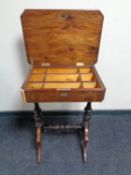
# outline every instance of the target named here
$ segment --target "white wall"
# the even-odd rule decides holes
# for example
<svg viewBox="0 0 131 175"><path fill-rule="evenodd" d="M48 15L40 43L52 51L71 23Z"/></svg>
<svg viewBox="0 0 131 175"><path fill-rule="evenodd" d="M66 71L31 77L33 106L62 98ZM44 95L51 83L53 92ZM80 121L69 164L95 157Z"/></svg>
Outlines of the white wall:
<svg viewBox="0 0 131 175"><path fill-rule="evenodd" d="M103 13L105 17L100 51L99 54L99 60L96 66L101 77L105 84L107 89L105 99L102 103L97 103L92 106L96 109L130 109L131 105L131 38L131 11L130 9L131 5L130 0L118 0L120 1L108 0L104 1L98 0L41 0L37 1L29 0L24 0L20 1L16 0L0 0L0 111L23 110L30 110L34 106L27 104L23 104L19 91L20 88L25 78L29 68L27 64L25 52L23 44L23 39L20 21L20 15L25 8L29 8L64 9L100 9ZM63 103L49 104L43 104L45 110L52 110L56 109L67 110L82 109L85 104L81 103L71 103L61 104Z"/></svg>

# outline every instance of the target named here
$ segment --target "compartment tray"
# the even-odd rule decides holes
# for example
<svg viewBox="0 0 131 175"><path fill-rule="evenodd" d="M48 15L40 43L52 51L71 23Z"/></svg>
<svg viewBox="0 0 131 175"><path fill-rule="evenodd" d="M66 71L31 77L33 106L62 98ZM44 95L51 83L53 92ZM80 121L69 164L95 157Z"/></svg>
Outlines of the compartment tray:
<svg viewBox="0 0 131 175"><path fill-rule="evenodd" d="M40 102L61 101L101 101L103 98L105 89L94 67L53 67L49 68L45 67L34 67L30 72L28 77L22 88L23 89L25 98L27 102ZM63 95L63 91L65 94L67 95ZM75 97L74 95L75 92Z"/></svg>

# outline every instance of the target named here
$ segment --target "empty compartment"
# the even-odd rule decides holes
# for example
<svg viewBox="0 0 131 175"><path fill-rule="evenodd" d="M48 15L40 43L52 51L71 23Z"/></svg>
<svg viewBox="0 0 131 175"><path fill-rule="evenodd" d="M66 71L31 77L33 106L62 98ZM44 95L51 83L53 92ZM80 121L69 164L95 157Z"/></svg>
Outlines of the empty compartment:
<svg viewBox="0 0 131 175"><path fill-rule="evenodd" d="M33 68L32 71L32 73L37 73L35 74L39 73L38 74L42 73L46 73L45 72L46 69L44 68Z"/></svg>
<svg viewBox="0 0 131 175"><path fill-rule="evenodd" d="M96 82L85 82L84 84L83 82L83 87L86 88L95 88L96 86Z"/></svg>
<svg viewBox="0 0 131 175"><path fill-rule="evenodd" d="M28 83L27 85L27 89L42 89L43 85L43 83Z"/></svg>
<svg viewBox="0 0 131 175"><path fill-rule="evenodd" d="M79 68L80 73L88 73L92 70L90 68Z"/></svg>
<svg viewBox="0 0 131 175"><path fill-rule="evenodd" d="M91 81L93 77L93 74L91 73L87 74L81 74L81 80L84 81Z"/></svg>
<svg viewBox="0 0 131 175"><path fill-rule="evenodd" d="M46 75L46 77L45 81L77 81L79 76L78 74L65 74L61 75L57 74L53 75L55 74L51 75L52 74L48 75L50 74Z"/></svg>
<svg viewBox="0 0 131 175"><path fill-rule="evenodd" d="M48 68L47 73L77 73L77 68Z"/></svg>
<svg viewBox="0 0 131 175"><path fill-rule="evenodd" d="M43 81L45 76L44 74L38 74L40 75L35 74L37 75L32 74L29 78L29 81Z"/></svg>
<svg viewBox="0 0 131 175"><path fill-rule="evenodd" d="M78 82L76 83L45 83L44 88L47 89L55 88L56 89L68 89L69 88L70 89L75 88L79 88L81 84L82 83Z"/></svg>

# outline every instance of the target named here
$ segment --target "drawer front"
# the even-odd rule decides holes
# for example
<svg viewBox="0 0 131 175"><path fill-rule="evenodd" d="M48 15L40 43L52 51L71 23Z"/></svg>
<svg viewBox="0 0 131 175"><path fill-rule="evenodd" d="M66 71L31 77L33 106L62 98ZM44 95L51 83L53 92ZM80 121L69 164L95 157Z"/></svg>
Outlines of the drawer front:
<svg viewBox="0 0 131 175"><path fill-rule="evenodd" d="M105 92L104 90L94 91L67 91L61 90L59 91L48 91L38 92L40 91L25 92L26 102L84 102L88 101L92 102L95 101L93 102L101 101L103 100Z"/></svg>

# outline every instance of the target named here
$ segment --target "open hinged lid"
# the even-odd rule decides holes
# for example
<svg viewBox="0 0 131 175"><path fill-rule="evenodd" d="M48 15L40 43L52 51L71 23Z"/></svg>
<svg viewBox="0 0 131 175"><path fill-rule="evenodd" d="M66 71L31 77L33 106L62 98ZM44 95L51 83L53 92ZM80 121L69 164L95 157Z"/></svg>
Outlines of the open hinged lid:
<svg viewBox="0 0 131 175"><path fill-rule="evenodd" d="M98 54L100 39L102 29L103 17L100 11L90 10L84 11L86 10L25 10L21 17L24 36L26 50L27 54L28 62L35 65L49 65L47 64L56 65L77 65L75 64L83 65L81 64L87 65L91 65L96 63Z"/></svg>

